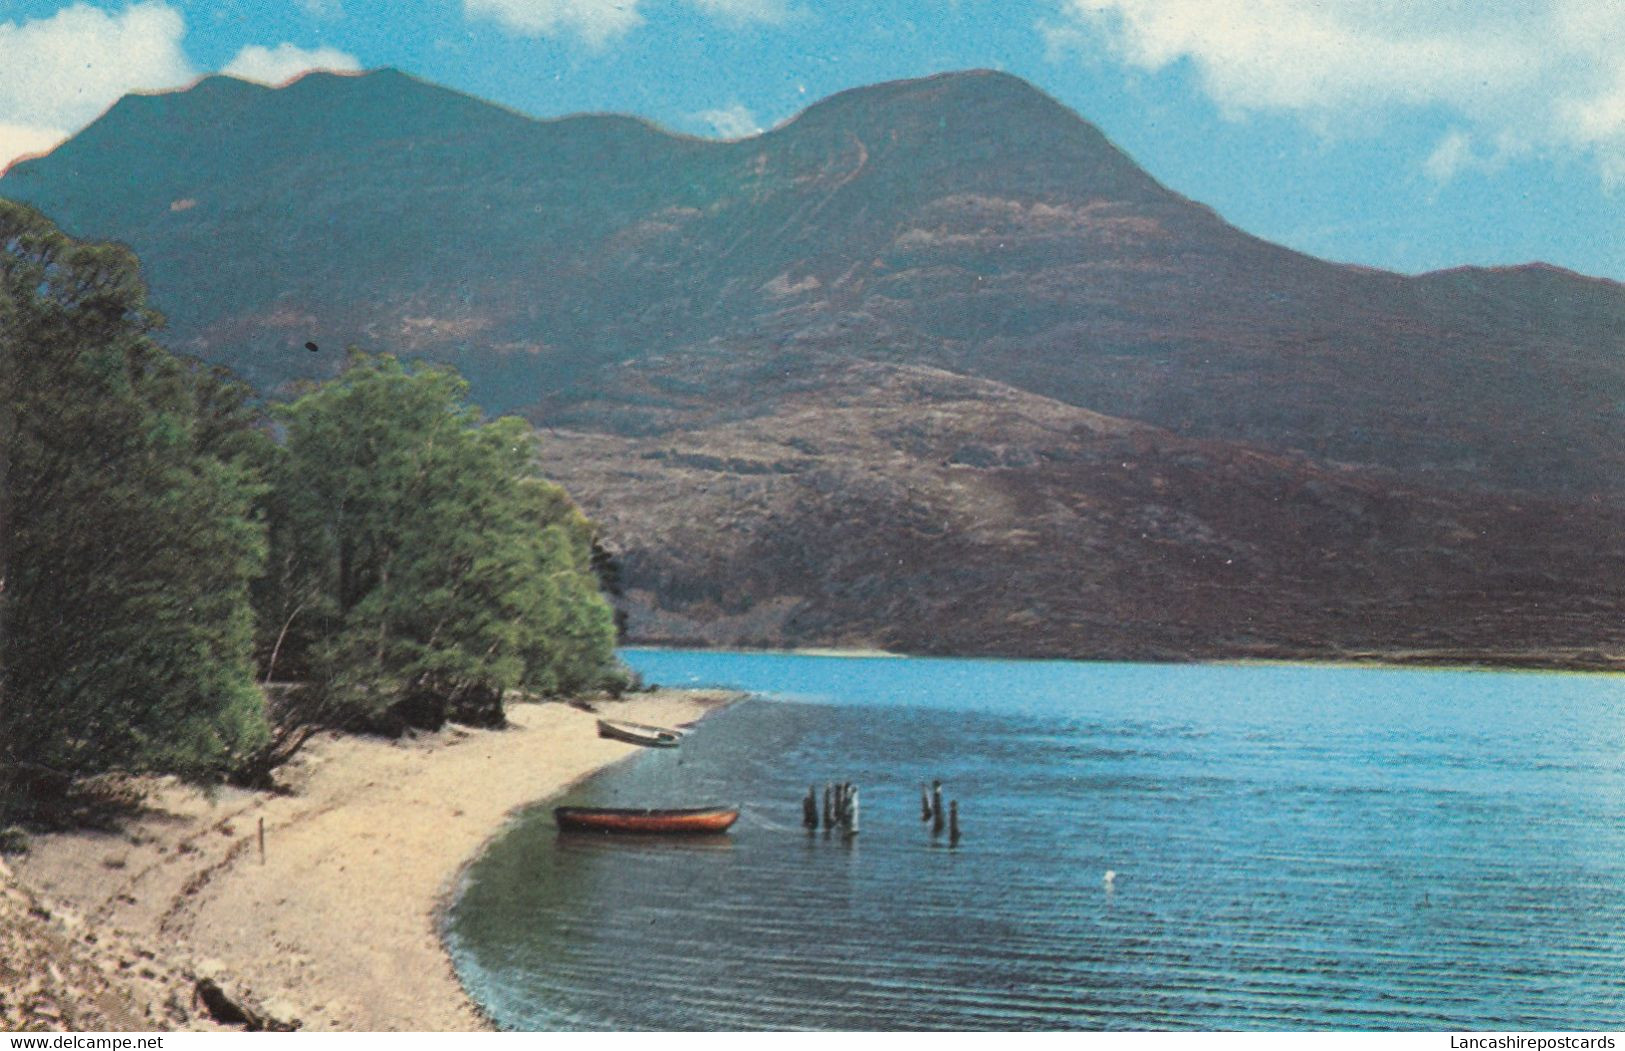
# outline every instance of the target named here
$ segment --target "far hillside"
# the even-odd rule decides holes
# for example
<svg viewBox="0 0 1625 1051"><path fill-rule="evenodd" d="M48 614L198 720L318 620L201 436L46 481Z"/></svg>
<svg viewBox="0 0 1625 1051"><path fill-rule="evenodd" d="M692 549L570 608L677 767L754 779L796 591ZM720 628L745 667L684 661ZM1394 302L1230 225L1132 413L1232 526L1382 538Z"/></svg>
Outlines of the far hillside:
<svg viewBox="0 0 1625 1051"><path fill-rule="evenodd" d="M775 131L737 142L695 141L620 115L540 121L386 70L355 77L313 74L279 90L214 76L181 93L128 97L70 142L0 178L0 194L34 203L78 236L120 239L139 252L176 349L231 365L268 393L295 378L332 373L349 344L457 365L486 407L522 411L540 430L545 470L564 479L620 556L633 638L735 644L865 644L937 651L1090 656L1382 655L1605 665L1623 650L1625 597L1625 286L1541 266L1407 276L1324 262L1259 240L1160 185L1084 120L1020 79L983 70L861 88L823 100Z"/></svg>

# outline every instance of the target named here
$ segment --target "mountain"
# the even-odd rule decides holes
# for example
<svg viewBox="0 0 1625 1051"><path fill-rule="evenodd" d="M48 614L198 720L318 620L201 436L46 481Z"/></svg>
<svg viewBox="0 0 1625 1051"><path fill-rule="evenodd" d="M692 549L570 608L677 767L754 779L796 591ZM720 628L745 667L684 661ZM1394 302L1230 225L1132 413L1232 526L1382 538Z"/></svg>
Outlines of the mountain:
<svg viewBox="0 0 1625 1051"><path fill-rule="evenodd" d="M762 136L726 143L687 139L619 115L538 121L388 70L353 77L313 73L280 90L214 76L181 93L129 97L51 155L18 164L0 180L0 194L33 203L77 236L124 240L140 253L176 349L229 364L264 389L336 369L346 343L454 362L489 409L524 411L542 430L549 470L568 483L622 554L631 628L639 638L781 645L847 642L946 652L1163 657L1417 652L1604 663L1625 637L1625 286L1539 266L1406 276L1321 261L1256 239L1157 183L1088 123L1021 80L994 72L959 73L845 91Z"/></svg>

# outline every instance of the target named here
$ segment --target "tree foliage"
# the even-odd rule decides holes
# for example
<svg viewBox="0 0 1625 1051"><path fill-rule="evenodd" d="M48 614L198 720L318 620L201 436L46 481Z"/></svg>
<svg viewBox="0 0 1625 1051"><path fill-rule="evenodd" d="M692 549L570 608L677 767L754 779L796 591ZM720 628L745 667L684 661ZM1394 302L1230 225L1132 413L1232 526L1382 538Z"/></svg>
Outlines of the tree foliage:
<svg viewBox="0 0 1625 1051"><path fill-rule="evenodd" d="M598 588L590 526L560 489L536 476L532 434L517 418L483 422L454 371L357 354L343 375L263 414L228 373L177 359L158 345L135 258L123 247L74 243L34 211L0 200L0 814L87 775L113 770L174 772L195 778L262 777L319 725L437 724L448 717L498 724L508 689L555 693L619 684L613 616ZM278 690L273 731L255 674L256 656L265 676L299 680L298 690Z"/></svg>
<svg viewBox="0 0 1625 1051"><path fill-rule="evenodd" d="M300 703L316 714L305 722L341 720L437 725L448 716L475 722L501 722L504 691L562 692L597 686L614 673L614 619L593 575L590 526L560 490L536 476L532 433L515 417L486 422L466 400L467 386L452 370L436 367L408 368L392 357L354 354L344 374L272 410L284 436L267 465L270 556L267 575L257 591L261 655L268 677L312 682Z"/></svg>
<svg viewBox="0 0 1625 1051"><path fill-rule="evenodd" d="M151 337L159 318L147 308L136 259L123 247L75 243L30 209L0 200L0 806L16 803L27 787L114 769L169 770L202 777L222 772L241 754L260 745L266 732L251 662L252 622L247 590L264 557L263 529L249 511L260 490L246 461L252 439L242 393L219 375L169 355Z"/></svg>

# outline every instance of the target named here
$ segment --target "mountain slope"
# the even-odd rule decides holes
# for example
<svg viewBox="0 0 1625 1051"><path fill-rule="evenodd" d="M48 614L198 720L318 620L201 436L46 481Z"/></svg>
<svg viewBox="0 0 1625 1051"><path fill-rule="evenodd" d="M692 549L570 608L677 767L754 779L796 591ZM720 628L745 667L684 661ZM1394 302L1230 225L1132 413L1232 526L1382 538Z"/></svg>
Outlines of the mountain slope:
<svg viewBox="0 0 1625 1051"><path fill-rule="evenodd" d="M823 100L775 131L729 144L676 137L631 118L595 115L539 122L388 70L356 77L313 74L277 91L217 76L175 95L129 98L57 151L7 172L0 193L35 203L77 236L123 239L140 253L177 348L232 365L264 388L336 368L345 343L453 361L489 408L523 410L571 454L552 462L625 552L635 629L647 636L786 642L864 639L917 648L1113 655L1425 648L1493 652L1616 646L1621 512L1625 505L1625 287L1541 266L1405 276L1324 262L1260 241L1158 184L1086 122L1016 77L977 71L857 89ZM1032 427L1078 428L1084 419L1117 421L1079 446L1034 439ZM747 515L718 493L764 500ZM708 523L734 521L750 542Z"/></svg>
<svg viewBox="0 0 1625 1051"><path fill-rule="evenodd" d="M630 364L616 385L660 392L668 407L638 410L642 428L543 429L544 467L588 507L623 556L630 634L645 641L781 647L819 643L940 653L1152 659L1253 656L1479 660L1609 668L1625 646L1625 513L1587 501L1417 488L1396 475L1223 441L1184 438L1142 423L1097 414L991 381L927 367L827 357L811 362L733 366L733 383L682 394L682 376L722 370L677 354L656 365ZM762 375L777 373L780 393L770 401L753 400Z"/></svg>
<svg viewBox="0 0 1625 1051"><path fill-rule="evenodd" d="M387 70L359 77L314 74L276 91L216 76L181 94L128 98L53 155L18 165L0 184L0 192L35 203L77 235L125 240L141 252L179 343L271 385L323 365L298 353L304 343L386 345L460 361L487 402L506 408L572 399L600 364L710 341L825 347L948 367L1192 435L1255 441L1467 483L1613 495L1625 474L1613 433L1625 387L1625 288L1544 269L1407 277L1323 263L1256 240L1156 184L1085 122L1019 80L997 73L959 74L843 92L757 139L722 144L680 139L624 117L582 117L541 123Z"/></svg>

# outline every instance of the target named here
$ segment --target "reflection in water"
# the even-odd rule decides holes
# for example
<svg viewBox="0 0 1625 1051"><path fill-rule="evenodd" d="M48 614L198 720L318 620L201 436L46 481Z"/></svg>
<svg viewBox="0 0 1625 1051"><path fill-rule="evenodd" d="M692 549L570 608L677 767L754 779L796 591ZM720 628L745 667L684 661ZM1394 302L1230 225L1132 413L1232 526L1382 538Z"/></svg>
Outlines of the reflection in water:
<svg viewBox="0 0 1625 1051"><path fill-rule="evenodd" d="M670 835L627 835L578 831L555 831L554 851L586 855L594 851L605 852L617 857L659 857L663 852L678 853L732 850L733 839L726 834Z"/></svg>
<svg viewBox="0 0 1625 1051"><path fill-rule="evenodd" d="M756 688L779 682L803 700L748 702L708 719L678 750L648 753L581 786L566 802L602 806L680 806L731 800L745 808L731 835L709 839L560 835L542 806L476 863L447 931L460 974L492 1015L508 1028L1591 1029L1615 1025L1625 1010L1625 682L1600 677L1460 674L1288 668L1183 668L961 661L853 661L661 653L650 677L671 684L693 668L708 681ZM850 838L802 829L800 803L808 785L843 779L862 786L863 833ZM920 819L919 787L937 777L960 807L965 839L953 850Z"/></svg>

